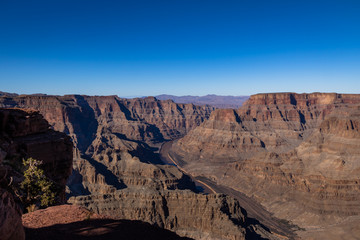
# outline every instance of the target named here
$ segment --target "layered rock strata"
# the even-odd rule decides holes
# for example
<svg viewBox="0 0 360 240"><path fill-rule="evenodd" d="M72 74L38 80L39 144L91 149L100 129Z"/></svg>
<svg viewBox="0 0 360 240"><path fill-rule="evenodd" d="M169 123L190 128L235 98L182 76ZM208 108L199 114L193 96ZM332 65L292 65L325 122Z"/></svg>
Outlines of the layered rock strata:
<svg viewBox="0 0 360 240"><path fill-rule="evenodd" d="M290 220L302 227L310 228L318 226L327 226L338 222L348 217L360 214L360 157L359 153L360 139L359 131L360 113L360 95L315 93L309 94L281 93L277 94L260 94L252 96L239 110L218 110L212 113L209 119L174 144L170 154L178 159L183 168L195 175L202 175L210 178L223 185L228 186L245 193L249 196L255 198L278 217Z"/></svg>
<svg viewBox="0 0 360 240"><path fill-rule="evenodd" d="M239 205L237 201L232 198L220 194L216 195L207 195L197 194L190 191L159 191L131 189L119 190L111 194L80 196L69 199L71 203L87 207L97 213L119 219L128 219L135 220L139 219L157 226L174 231L181 236L184 236L196 239L255 239L262 238L253 230L256 226L251 224L247 218L246 213ZM271 234L267 232L268 235L271 237Z"/></svg>
<svg viewBox="0 0 360 240"><path fill-rule="evenodd" d="M115 134L119 134L120 138L125 139L141 141L150 144L172 139L182 136L208 118L213 108L208 106L199 107L192 104L177 104L170 100L164 101L160 101L153 97L130 99L122 99L115 96L85 96L77 95L55 96L44 96L23 95L14 97L0 97L0 107L11 107L28 108L38 110L53 127L55 130L63 132L70 135L74 140L76 147L85 152L95 137L99 126Z"/></svg>
<svg viewBox="0 0 360 240"><path fill-rule="evenodd" d="M72 138L74 145L74 173L69 182L69 190L72 195L95 193L101 192L106 193L129 186L142 186L149 185L154 188L177 189L182 189L186 188L195 189L194 185L191 180L174 167L159 165L161 161L154 152L161 142L179 137L198 125L208 117L213 108L205 106L200 107L189 104L175 104L172 100L160 101L152 97L141 99L122 99L115 96L96 97L75 95L61 96L35 96L27 95L14 97L0 97L0 106L7 107L16 107L36 109L47 119L54 129L64 132Z"/></svg>

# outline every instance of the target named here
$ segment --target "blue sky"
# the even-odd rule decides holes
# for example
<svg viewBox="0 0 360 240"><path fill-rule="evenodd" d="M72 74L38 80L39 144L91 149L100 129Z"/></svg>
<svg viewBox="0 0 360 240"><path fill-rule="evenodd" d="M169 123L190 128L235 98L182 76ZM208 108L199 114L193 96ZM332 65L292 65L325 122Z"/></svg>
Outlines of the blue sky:
<svg viewBox="0 0 360 240"><path fill-rule="evenodd" d="M321 1L317 0L272 0L223 1L201 0L127 1L59 0L34 1L0 0L0 91L28 93L108 95L133 96L158 95L164 93L178 95L203 95L208 94L231 95L247 95L263 92L312 92L316 91L327 92L360 93L360 0Z"/></svg>

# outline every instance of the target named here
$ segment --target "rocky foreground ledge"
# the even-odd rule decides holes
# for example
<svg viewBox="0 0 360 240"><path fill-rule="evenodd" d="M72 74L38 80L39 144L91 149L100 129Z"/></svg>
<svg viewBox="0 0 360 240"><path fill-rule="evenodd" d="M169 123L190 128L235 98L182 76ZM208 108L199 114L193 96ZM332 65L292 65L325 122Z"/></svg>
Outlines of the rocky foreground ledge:
<svg viewBox="0 0 360 240"><path fill-rule="evenodd" d="M170 231L139 221L119 220L115 220L103 215L96 214L82 207L70 205L59 205L61 206L50 207L46 209L24 214L22 219L25 229L27 240L35 240L44 239L61 240L65 239L69 240L96 239L104 239L111 240L120 239L125 239L129 240L134 239L157 239L190 240L190 238L181 237Z"/></svg>

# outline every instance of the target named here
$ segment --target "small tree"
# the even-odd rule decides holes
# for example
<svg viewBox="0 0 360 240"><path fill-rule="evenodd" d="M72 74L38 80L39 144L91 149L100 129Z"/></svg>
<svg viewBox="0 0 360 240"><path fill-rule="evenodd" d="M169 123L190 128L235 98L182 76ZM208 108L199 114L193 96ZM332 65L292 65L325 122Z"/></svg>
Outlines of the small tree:
<svg viewBox="0 0 360 240"><path fill-rule="evenodd" d="M46 177L43 170L39 167L43 162L36 160L32 158L28 158L27 160L23 160L23 165L25 169L24 172L24 180L20 184L20 192L19 196L25 207L29 212L34 211L37 206L40 205L44 207L48 206L55 203L55 199L56 195L54 190L53 192L54 184Z"/></svg>

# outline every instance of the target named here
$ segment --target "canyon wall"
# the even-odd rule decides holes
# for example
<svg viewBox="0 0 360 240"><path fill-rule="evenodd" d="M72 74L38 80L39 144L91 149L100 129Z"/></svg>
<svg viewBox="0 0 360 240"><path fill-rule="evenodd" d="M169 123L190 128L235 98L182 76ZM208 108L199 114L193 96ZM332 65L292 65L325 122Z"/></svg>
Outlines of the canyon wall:
<svg viewBox="0 0 360 240"><path fill-rule="evenodd" d="M351 216L360 215L360 157L359 153L360 139L359 127L360 117L360 95L350 94L320 93L306 94L284 93L253 95L239 110L217 110L212 113L209 119L172 145L171 155L177 158L181 166L195 176L205 176L221 184L245 193L261 203L278 217L287 219L305 228L324 227L337 223Z"/></svg>
<svg viewBox="0 0 360 240"><path fill-rule="evenodd" d="M113 218L134 220L139 219L160 227L171 230L182 236L190 237L196 239L245 239L246 235L250 235L253 231L249 225L246 214L237 201L224 195L205 195L199 194L189 191L154 191L149 189L140 191L136 189L127 188L127 189L117 191L111 194L80 196L70 199L71 203L85 206L101 214L110 216Z"/></svg>
<svg viewBox="0 0 360 240"><path fill-rule="evenodd" d="M43 96L22 95L13 97L0 96L0 107L15 107L38 110L55 130L63 132L70 136L74 145L74 172L70 179L68 192L72 195L114 191L116 189L121 189L129 185L151 185L156 188L173 189L177 188L181 189L186 188L194 189L194 184L184 175L174 167L161 165L160 159L154 152L162 142L182 136L205 120L213 109L207 106L200 107L189 104L175 104L172 100L160 101L152 97L141 99L122 99L115 96L82 96L78 95L56 96Z"/></svg>
<svg viewBox="0 0 360 240"><path fill-rule="evenodd" d="M141 141L150 144L172 139L182 136L208 118L213 108L208 106L196 106L192 104L177 104L170 100L164 101L160 101L153 97L130 99L123 99L116 96L85 96L77 95L55 96L43 96L22 95L15 97L0 97L0 107L11 107L28 108L38 110L51 125L55 130L63 132L71 136L79 149L85 151L95 137L97 131L105 129L113 133L120 134L122 139L127 139ZM98 130L98 126L103 127Z"/></svg>

